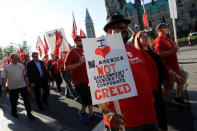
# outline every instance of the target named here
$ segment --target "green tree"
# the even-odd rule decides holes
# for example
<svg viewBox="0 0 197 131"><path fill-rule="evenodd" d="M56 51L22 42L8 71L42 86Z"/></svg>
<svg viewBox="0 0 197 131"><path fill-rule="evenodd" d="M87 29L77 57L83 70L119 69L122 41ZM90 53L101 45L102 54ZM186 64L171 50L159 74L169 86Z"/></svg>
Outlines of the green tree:
<svg viewBox="0 0 197 131"><path fill-rule="evenodd" d="M23 51L25 50L29 51L30 50L30 46L28 45L27 41L23 41L23 45L22 43L21 48Z"/></svg>
<svg viewBox="0 0 197 131"><path fill-rule="evenodd" d="M6 57L7 57L7 52L11 54L12 53L17 53L17 48L15 46L11 45L9 46L8 46L4 48L3 49L3 56Z"/></svg>
<svg viewBox="0 0 197 131"><path fill-rule="evenodd" d="M4 58L3 57L3 52L1 47L0 49L0 59Z"/></svg>
<svg viewBox="0 0 197 131"><path fill-rule="evenodd" d="M31 47L28 45L27 41L23 41L23 43L21 44L10 43L10 45L4 48L1 48L2 52L2 56L5 57L7 57L7 52L11 54L13 53L17 53L18 55L18 50L20 47L23 51L24 54L26 49L28 53L29 52ZM1 58L1 50L0 52L0 60Z"/></svg>

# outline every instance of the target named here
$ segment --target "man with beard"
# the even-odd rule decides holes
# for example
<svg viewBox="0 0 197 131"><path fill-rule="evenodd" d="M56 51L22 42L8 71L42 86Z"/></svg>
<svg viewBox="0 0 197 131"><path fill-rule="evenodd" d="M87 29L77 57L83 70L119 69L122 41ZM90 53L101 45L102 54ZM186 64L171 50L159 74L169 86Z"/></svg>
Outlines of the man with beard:
<svg viewBox="0 0 197 131"><path fill-rule="evenodd" d="M76 88L76 92L80 95L82 106L81 110L79 112L81 119L84 123L88 123L90 117L90 119L99 120L101 117L93 112L93 108L91 96L90 90L88 77L86 67L84 55L82 43L81 38L80 36L76 36L74 39L75 45L76 43L76 48L71 49L68 53L65 63L65 71L70 71L72 80L72 82ZM88 106L89 112L89 116L86 112L86 109Z"/></svg>
<svg viewBox="0 0 197 131"><path fill-rule="evenodd" d="M138 96L136 96L124 99L119 100L120 107L122 114L122 115L116 113L115 110L113 102L111 102L99 104L99 106L104 116L104 122L107 127L111 128L111 131L116 131L124 125L125 125L126 131L153 131L157 130L155 126L156 122L157 123L155 111L153 102L152 89L153 84L151 82L154 77L150 76L149 68L153 68L150 66L155 63L154 62L148 54L144 51L139 50L133 45L127 44L128 38L129 38L128 31L128 26L131 20L125 19L122 15L116 14L107 19L107 23L104 28L104 31L108 33L109 35L119 33L121 33L125 46L128 57L129 62L132 69L133 76L135 81L136 87L138 94ZM137 59L134 58L139 58Z"/></svg>

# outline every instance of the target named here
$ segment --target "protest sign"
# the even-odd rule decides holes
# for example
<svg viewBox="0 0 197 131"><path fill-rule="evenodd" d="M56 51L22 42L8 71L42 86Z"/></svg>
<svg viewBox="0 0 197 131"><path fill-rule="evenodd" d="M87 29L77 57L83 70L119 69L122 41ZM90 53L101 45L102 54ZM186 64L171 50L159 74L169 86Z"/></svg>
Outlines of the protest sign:
<svg viewBox="0 0 197 131"><path fill-rule="evenodd" d="M117 34L108 36L104 36L97 38L82 39L83 48L86 61L86 67L87 69L90 86L92 99L93 104L98 104L107 102L111 101L115 101L121 99L130 97L138 95L137 94L136 87L134 81L132 73L124 45L121 34Z"/></svg>
<svg viewBox="0 0 197 131"><path fill-rule="evenodd" d="M59 28L61 29L57 29L50 31L49 31L45 33L47 40L49 44L49 46L51 50L51 52L54 52L55 48L56 36L55 34L56 30L63 36L63 39L62 44L59 49L61 50L59 51L66 51L70 48L69 47L65 34L65 33L63 28Z"/></svg>

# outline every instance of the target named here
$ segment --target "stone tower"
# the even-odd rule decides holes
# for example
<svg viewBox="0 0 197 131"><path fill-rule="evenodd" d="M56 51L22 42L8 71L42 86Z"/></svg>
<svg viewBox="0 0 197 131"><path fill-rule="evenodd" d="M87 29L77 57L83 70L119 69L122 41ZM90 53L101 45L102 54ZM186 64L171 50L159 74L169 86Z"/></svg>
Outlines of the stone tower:
<svg viewBox="0 0 197 131"><path fill-rule="evenodd" d="M95 38L96 37L94 27L93 22L91 18L87 8L86 9L86 14L85 21L86 29L87 37L90 38Z"/></svg>
<svg viewBox="0 0 197 131"><path fill-rule="evenodd" d="M107 18L115 14L116 13L120 13L122 9L126 3L126 0L105 0L105 4L107 12Z"/></svg>

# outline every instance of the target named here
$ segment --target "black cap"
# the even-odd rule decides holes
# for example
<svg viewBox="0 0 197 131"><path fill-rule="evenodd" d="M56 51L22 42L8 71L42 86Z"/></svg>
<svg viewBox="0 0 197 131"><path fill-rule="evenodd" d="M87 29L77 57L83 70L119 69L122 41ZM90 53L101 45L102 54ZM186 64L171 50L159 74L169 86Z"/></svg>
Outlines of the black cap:
<svg viewBox="0 0 197 131"><path fill-rule="evenodd" d="M169 25L165 23L161 23L157 25L156 28L156 32L158 32L158 29L163 28L168 28Z"/></svg>
<svg viewBox="0 0 197 131"><path fill-rule="evenodd" d="M111 28L110 27L116 23L121 22L127 24L125 25L129 25L130 24L130 20L129 19L125 19L123 15L118 14L114 14L116 15L111 16L107 19L107 23L104 27L104 31L107 32L107 29Z"/></svg>

